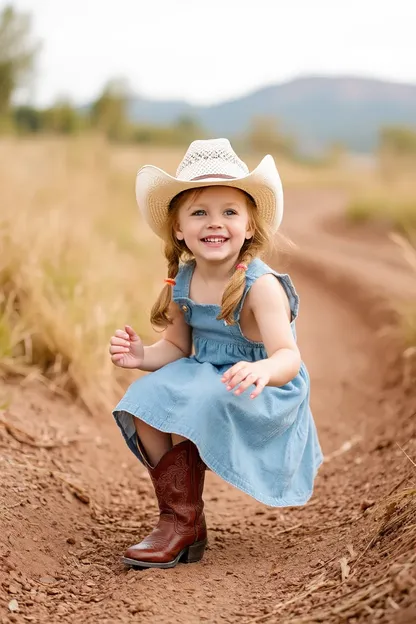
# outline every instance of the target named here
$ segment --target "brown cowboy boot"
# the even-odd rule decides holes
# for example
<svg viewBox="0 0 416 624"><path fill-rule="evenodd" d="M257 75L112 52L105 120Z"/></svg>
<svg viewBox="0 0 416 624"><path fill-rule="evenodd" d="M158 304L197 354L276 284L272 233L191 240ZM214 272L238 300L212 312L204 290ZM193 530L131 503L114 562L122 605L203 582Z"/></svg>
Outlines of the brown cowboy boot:
<svg viewBox="0 0 416 624"><path fill-rule="evenodd" d="M190 440L185 440L168 451L153 469L147 461L143 450L139 447L146 464L154 486L159 505L160 515L158 523L151 533L140 543L129 548L121 560L128 566L167 568L174 567L180 560L189 563L201 560L207 543L207 536L202 497L205 473L205 465L201 459L196 446Z"/></svg>

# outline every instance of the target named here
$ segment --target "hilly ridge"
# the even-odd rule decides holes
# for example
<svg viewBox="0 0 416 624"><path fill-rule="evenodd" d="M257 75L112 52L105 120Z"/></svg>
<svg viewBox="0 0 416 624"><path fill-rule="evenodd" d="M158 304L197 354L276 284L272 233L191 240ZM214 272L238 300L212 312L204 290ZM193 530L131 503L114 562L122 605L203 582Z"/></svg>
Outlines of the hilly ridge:
<svg viewBox="0 0 416 624"><path fill-rule="evenodd" d="M282 131L295 136L301 149L308 152L319 152L335 142L341 142L354 152L369 152L376 147L380 128L389 125L401 125L416 126L416 84L404 84L357 77L316 77L311 76L296 79L283 83L265 87L242 97L209 106L196 106L183 101L155 101L139 98L130 99L129 114L133 121L159 125L172 124L182 115L191 116L201 123L207 133L213 136L224 135L230 137L244 133L254 116L270 116L277 120Z"/></svg>

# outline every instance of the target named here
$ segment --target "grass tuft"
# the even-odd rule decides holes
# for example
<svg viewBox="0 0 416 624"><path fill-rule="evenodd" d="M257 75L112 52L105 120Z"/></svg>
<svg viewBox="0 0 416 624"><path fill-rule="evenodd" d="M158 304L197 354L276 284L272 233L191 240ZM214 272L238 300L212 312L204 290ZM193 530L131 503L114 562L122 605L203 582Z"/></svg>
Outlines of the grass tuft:
<svg viewBox="0 0 416 624"><path fill-rule="evenodd" d="M357 225L367 223L380 223L393 232L389 235L397 243L405 259L414 271L416 279L416 207L415 190L413 186L407 186L406 192L395 192L391 189L381 197L379 192L359 196L352 200L347 208L347 218ZM399 311L402 334L405 344L410 347L416 346L416 301L406 307L402 307Z"/></svg>
<svg viewBox="0 0 416 624"><path fill-rule="evenodd" d="M0 181L4 194L0 224L0 369L4 374L27 375L40 375L59 391L75 396L92 412L110 409L120 395L121 387L138 374L113 367L108 354L109 339L116 328L131 323L145 340L153 340L153 335L148 318L150 308L156 294L155 279L159 267L163 275L162 258L149 263L149 249L155 245L149 230L141 231L130 180L112 163L109 148L100 141L52 141L0 144Z"/></svg>
<svg viewBox="0 0 416 624"><path fill-rule="evenodd" d="M369 222L379 222L404 234L410 239L414 238L416 230L416 199L395 199L366 196L354 198L347 208L347 216L351 222L358 224Z"/></svg>

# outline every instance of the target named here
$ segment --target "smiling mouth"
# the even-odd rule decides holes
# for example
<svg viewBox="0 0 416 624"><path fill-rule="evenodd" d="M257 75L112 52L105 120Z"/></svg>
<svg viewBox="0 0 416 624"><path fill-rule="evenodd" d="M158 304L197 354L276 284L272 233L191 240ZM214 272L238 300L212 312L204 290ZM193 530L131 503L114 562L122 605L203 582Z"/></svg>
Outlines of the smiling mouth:
<svg viewBox="0 0 416 624"><path fill-rule="evenodd" d="M224 243L229 240L229 239L225 237L221 237L215 236L217 237L209 236L211 237L202 238L201 241L207 244L218 245Z"/></svg>

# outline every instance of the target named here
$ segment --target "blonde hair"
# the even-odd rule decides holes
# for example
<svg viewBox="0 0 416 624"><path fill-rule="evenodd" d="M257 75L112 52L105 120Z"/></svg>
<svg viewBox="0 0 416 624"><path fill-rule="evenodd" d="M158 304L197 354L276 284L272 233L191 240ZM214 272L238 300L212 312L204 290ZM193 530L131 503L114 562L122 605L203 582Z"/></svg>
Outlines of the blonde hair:
<svg viewBox="0 0 416 624"><path fill-rule="evenodd" d="M168 278L175 279L178 273L180 261L189 261L193 257L185 242L177 239L174 232L174 227L177 221L178 212L182 205L192 197L193 201L206 187L199 189L192 189L184 191L173 198L170 205L166 224L164 253L168 263ZM245 241L240 251L237 264L241 263L248 266L252 260L264 254L269 248L272 238L270 230L259 214L252 196L242 191L246 197L249 218L254 231L253 237ZM241 268L235 270L224 291L221 304L221 312L216 319L226 321L230 326L235 324L234 315L243 295L246 281L245 270ZM169 315L169 307L172 300L172 286L166 285L162 290L151 311L151 323L157 327L165 328L173 322Z"/></svg>

